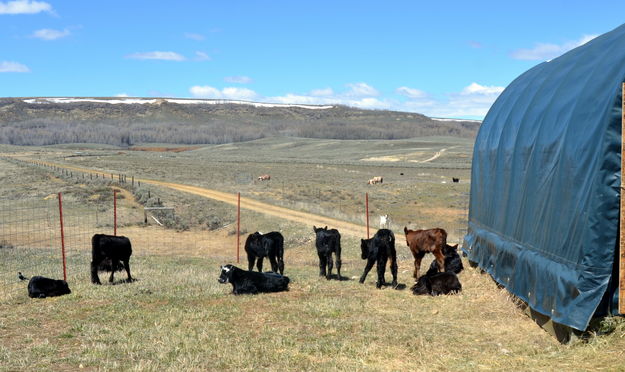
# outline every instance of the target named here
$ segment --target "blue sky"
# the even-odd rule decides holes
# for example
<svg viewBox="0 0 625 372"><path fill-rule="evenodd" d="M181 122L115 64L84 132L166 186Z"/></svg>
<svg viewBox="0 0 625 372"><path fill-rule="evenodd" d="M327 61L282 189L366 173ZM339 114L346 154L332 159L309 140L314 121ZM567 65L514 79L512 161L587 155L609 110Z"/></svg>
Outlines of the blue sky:
<svg viewBox="0 0 625 372"><path fill-rule="evenodd" d="M481 119L506 85L523 72L539 63L553 58L598 35L612 30L625 21L625 1L416 1L324 1L64 1L0 0L0 97L51 96L114 96L236 99L276 103L343 104L359 107L418 112L431 116Z"/></svg>

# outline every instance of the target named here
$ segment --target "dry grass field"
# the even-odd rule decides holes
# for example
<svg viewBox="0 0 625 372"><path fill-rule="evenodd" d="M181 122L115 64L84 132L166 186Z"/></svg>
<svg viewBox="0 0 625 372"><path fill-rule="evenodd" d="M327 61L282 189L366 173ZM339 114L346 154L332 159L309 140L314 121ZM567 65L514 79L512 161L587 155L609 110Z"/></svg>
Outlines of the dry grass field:
<svg viewBox="0 0 625 372"><path fill-rule="evenodd" d="M19 234L11 234L13 248L0 248L0 371L79 370L159 371L164 370L306 370L387 371L508 370L553 371L625 370L625 323L619 318L604 319L584 338L563 346L533 322L490 277L468 266L459 276L464 291L454 296L427 297L410 294L412 258L403 240L402 226L446 228L455 242L460 238L470 178L471 141L443 137L393 141L342 141L274 138L236 144L208 146L176 152L161 144L144 144L141 151L85 145L38 148L0 146L0 199L6 206L17 200L53 201L56 193L63 192L71 219L72 213L84 216L68 223L79 226L68 263L71 295L41 300L28 299L25 284L16 279L17 268L26 260L38 259L35 272L59 276L56 246L20 248ZM74 173L71 177L49 169L9 160L13 158L35 160L139 178L187 185L229 193L312 216L308 221L251 209L251 202L242 208L242 242L248 232L278 230L285 236L285 274L291 278L290 292L249 296L233 296L230 285L218 284L219 265L236 261L235 207L231 204L145 182L133 192L141 198L149 191L150 199L175 208L176 219L170 229L144 222L142 205L124 188ZM399 282L408 286L407 290L375 289L375 269L364 284L357 283L365 263L360 258L359 239L364 237L364 193L369 193L371 216L389 213L396 236L399 259ZM89 281L89 240L93 232L110 232L111 187L119 188L120 233L133 240L132 270L137 282L120 283L126 274L116 274L116 285L93 286ZM311 221L336 221L361 227L362 237L355 232L343 233L343 273L347 281L320 279ZM382 185L365 184L373 176L384 176ZM270 182L255 182L256 175L271 173ZM426 256L422 265L430 265L431 257Z"/></svg>

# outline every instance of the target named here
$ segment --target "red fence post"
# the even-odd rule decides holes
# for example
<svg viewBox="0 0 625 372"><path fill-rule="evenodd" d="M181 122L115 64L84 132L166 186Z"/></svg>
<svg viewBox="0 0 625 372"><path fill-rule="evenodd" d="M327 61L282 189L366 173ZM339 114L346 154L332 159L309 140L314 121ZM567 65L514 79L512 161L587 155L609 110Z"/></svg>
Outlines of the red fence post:
<svg viewBox="0 0 625 372"><path fill-rule="evenodd" d="M237 249L236 247L237 255L237 263L241 262L240 261L239 255L240 245L240 192L238 192L237 195Z"/></svg>
<svg viewBox="0 0 625 372"><path fill-rule="evenodd" d="M114 189L114 236L118 235L117 234L117 194L117 189Z"/></svg>
<svg viewBox="0 0 625 372"><path fill-rule="evenodd" d="M60 222L61 244L62 257L63 275L63 280L67 281L66 268L66 259L65 248L64 233L63 216L62 199L62 195L60 191L58 194L59 210Z"/></svg>
<svg viewBox="0 0 625 372"><path fill-rule="evenodd" d="M369 202L368 193L366 193L365 197L366 215L366 223L367 235L367 239L371 238L370 237L369 224Z"/></svg>

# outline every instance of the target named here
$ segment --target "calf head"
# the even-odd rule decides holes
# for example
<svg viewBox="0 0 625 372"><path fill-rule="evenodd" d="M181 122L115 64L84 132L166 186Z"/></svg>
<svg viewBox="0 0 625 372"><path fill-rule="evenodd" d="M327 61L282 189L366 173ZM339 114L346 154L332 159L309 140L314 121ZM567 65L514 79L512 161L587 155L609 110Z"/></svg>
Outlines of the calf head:
<svg viewBox="0 0 625 372"><path fill-rule="evenodd" d="M410 230L406 227L404 227L404 231L406 239L406 243L409 248L410 245L410 240L409 236L412 231Z"/></svg>
<svg viewBox="0 0 625 372"><path fill-rule="evenodd" d="M458 244L456 244L453 246L446 244L443 248L443 254L447 257L452 255L457 252Z"/></svg>
<svg viewBox="0 0 625 372"><path fill-rule="evenodd" d="M318 233L322 231L327 231L327 226L324 227L326 228L318 228L315 226L313 226L313 229L315 233Z"/></svg>
<svg viewBox="0 0 625 372"><path fill-rule="evenodd" d="M64 280L57 280L55 288L51 291L50 292L50 296L59 296L72 293L69 287L67 282Z"/></svg>
<svg viewBox="0 0 625 372"><path fill-rule="evenodd" d="M223 284L231 282L232 277L234 269L234 266L230 264L227 264L229 265L221 266L221 272L218 281Z"/></svg>

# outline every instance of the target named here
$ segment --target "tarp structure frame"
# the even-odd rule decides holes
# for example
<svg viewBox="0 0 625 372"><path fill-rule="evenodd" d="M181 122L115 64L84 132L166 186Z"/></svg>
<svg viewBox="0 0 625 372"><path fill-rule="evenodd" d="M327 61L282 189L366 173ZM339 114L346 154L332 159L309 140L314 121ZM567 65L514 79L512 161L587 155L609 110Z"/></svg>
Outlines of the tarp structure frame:
<svg viewBox="0 0 625 372"><path fill-rule="evenodd" d="M620 314L625 314L625 240L623 237L623 233L625 230L625 199L622 194L625 189L625 134L625 83L622 84L621 127L621 184L620 188L621 192L620 205L620 210L619 247L619 297L618 306Z"/></svg>
<svg viewBox="0 0 625 372"><path fill-rule="evenodd" d="M625 80L625 24L551 61L539 64L520 76L508 86L493 105L483 122L476 140L473 157L469 224L463 247L469 258L533 310L550 318L555 322L580 330L586 329L594 314L619 310L614 300L624 298L619 288L625 288L624 268L625 252L620 249L620 205L623 137L623 84Z"/></svg>

